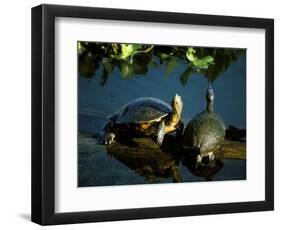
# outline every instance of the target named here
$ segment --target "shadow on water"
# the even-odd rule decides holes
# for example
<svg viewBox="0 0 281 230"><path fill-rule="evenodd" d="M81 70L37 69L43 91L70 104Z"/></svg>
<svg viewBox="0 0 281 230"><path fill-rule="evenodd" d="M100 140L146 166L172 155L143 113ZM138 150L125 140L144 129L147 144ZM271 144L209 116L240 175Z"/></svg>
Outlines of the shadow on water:
<svg viewBox="0 0 281 230"><path fill-rule="evenodd" d="M216 159L205 164L202 164L198 165L196 161L196 157L192 156L187 156L182 159L182 164L188 168L188 169L194 176L203 178L207 181L212 181L214 177L224 166L224 164L222 160L220 159Z"/></svg>

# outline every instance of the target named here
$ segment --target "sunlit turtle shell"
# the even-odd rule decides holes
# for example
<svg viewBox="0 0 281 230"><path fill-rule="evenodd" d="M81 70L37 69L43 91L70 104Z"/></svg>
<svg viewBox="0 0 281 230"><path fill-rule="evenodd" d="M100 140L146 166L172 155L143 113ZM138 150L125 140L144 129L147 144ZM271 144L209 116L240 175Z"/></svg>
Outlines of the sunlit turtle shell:
<svg viewBox="0 0 281 230"><path fill-rule="evenodd" d="M150 122L159 121L173 111L170 105L161 100L154 98L147 97L143 97L135 100L125 105L118 110L112 115L108 118L116 124L121 124L134 123L136 124L141 123L145 123Z"/></svg>

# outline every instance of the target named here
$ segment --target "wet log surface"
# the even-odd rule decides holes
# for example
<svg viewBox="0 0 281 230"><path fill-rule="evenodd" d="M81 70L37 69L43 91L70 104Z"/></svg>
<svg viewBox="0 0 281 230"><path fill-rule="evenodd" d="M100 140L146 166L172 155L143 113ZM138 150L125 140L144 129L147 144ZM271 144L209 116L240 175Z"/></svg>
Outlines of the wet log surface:
<svg viewBox="0 0 281 230"><path fill-rule="evenodd" d="M220 149L215 152L215 156L219 158L226 159L233 159L246 160L246 142L238 141L233 141L225 140Z"/></svg>
<svg viewBox="0 0 281 230"><path fill-rule="evenodd" d="M135 171L140 175L145 177L149 181L154 181L158 177L162 178L166 178L171 177L174 182L180 182L181 180L178 166L178 162L174 155L168 152L164 152L151 138L137 138L132 140L135 144L135 146L127 145L123 143L116 142L113 144L106 147L107 153L111 155L129 168Z"/></svg>
<svg viewBox="0 0 281 230"><path fill-rule="evenodd" d="M151 160L155 158L159 160L157 156L166 153L164 159L167 153L176 158L181 158L185 154L183 149L182 149L180 141L176 139L174 135L166 135L162 146L158 145L153 138L149 137L140 137L130 138L122 137L118 139L111 145L105 146L108 153L115 154L116 156L121 154L124 155L132 155L132 162L133 160L133 156L142 157L144 161L146 157ZM246 141L241 141L225 140L221 146L218 150L214 152L215 156L220 159L231 159L246 160ZM99 136L95 134L88 134L78 134L81 136L79 137L99 138ZM162 164L160 159L160 164ZM102 145L102 143L99 144Z"/></svg>
<svg viewBox="0 0 281 230"><path fill-rule="evenodd" d="M185 151L181 147L180 141L179 143L174 136L167 136L162 146L157 145L157 144L153 139L149 137L133 138L129 142L125 143L118 140L113 144L106 147L107 151L115 155L131 155L133 161L133 156L141 157L143 161L150 160L154 160L158 162L158 164L163 164L162 160L166 159L169 155L176 159L185 156ZM233 159L246 160L246 143L241 141L233 141L225 140L222 145L221 148L214 152L216 158L223 159ZM161 158L163 154L163 159Z"/></svg>

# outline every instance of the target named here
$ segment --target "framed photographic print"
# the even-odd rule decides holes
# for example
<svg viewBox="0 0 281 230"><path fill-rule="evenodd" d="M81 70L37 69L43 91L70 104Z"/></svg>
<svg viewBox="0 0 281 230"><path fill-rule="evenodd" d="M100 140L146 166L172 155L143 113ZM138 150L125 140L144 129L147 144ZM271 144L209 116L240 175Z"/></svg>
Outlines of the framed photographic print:
<svg viewBox="0 0 281 230"><path fill-rule="evenodd" d="M49 5L40 5L32 9L32 221L43 225L169 217L273 210L274 203L274 20L269 19L192 14L101 8Z"/></svg>

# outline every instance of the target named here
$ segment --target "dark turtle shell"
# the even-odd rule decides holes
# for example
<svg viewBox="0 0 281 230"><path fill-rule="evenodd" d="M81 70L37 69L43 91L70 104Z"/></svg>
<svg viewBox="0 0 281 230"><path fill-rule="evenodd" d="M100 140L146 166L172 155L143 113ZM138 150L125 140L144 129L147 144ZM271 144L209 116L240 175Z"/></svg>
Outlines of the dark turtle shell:
<svg viewBox="0 0 281 230"><path fill-rule="evenodd" d="M117 124L137 123L144 123L156 121L159 121L164 117L166 116L173 111L170 105L163 101L155 98L146 97L142 97L135 100L125 105L118 110L112 115L109 118L111 121Z"/></svg>
<svg viewBox="0 0 281 230"><path fill-rule="evenodd" d="M209 153L207 152L212 152L218 149L224 140L225 136L225 126L224 122L221 117L219 117L215 112L204 111L193 118L188 124L185 129L183 138L183 142L184 146L193 151L197 154L201 154L203 155Z"/></svg>

